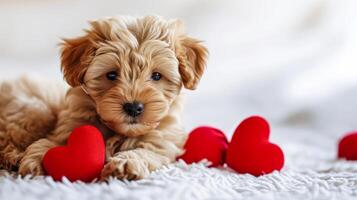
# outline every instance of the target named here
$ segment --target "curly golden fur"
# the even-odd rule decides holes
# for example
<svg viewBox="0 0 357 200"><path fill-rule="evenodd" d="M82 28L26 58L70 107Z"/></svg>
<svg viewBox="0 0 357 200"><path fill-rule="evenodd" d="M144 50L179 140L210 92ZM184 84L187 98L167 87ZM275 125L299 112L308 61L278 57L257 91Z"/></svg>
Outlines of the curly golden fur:
<svg viewBox="0 0 357 200"><path fill-rule="evenodd" d="M197 40L185 35L182 29L182 22L175 20L165 20L159 17L149 16L141 18L134 18L116 17L92 21L90 29L86 30L84 36L63 40L61 52L61 62L64 78L71 87L65 95L51 95L52 90L47 89L25 78L13 83L2 83L0 90L0 166L6 169L17 169L20 174L40 175L44 173L41 163L43 156L48 149L60 145L64 145L73 128L86 124L91 124L100 129L107 143L106 147L107 161L102 173L102 179L112 176L129 179L138 179L143 178L153 171L173 161L181 152L186 136L181 126L181 111L182 103L181 92L182 88L195 89L204 71L207 54L206 48ZM129 116L123 107L126 103L139 102L143 105L143 112L137 116ZM151 80L153 72L161 74L161 80ZM114 79L108 79L107 74L114 72L118 76Z"/></svg>

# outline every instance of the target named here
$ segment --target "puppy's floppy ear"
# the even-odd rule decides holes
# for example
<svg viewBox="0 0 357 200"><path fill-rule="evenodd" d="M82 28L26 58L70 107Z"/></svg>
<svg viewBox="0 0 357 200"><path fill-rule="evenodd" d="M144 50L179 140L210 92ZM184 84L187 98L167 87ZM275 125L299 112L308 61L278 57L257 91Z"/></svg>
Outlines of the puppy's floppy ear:
<svg viewBox="0 0 357 200"><path fill-rule="evenodd" d="M61 68L63 72L66 82L73 87L79 86L83 82L83 77L87 69L92 57L94 56L95 50L94 46L90 41L88 36L77 37L79 38L69 39L63 39L63 42L59 45L61 45Z"/></svg>
<svg viewBox="0 0 357 200"><path fill-rule="evenodd" d="M197 86L205 69L206 64L206 60L208 56L208 50L201 43L201 41L185 36L179 38L177 49L177 56L179 63L179 71L185 88L189 89L194 90Z"/></svg>

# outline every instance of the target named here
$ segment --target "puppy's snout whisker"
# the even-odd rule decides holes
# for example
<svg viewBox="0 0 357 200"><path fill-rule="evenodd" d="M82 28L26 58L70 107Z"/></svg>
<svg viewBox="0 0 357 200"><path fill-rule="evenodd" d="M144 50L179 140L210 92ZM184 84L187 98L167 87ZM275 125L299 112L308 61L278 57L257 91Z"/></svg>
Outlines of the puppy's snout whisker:
<svg viewBox="0 0 357 200"><path fill-rule="evenodd" d="M138 102L135 102L131 103L126 103L123 105L123 109L128 116L133 117L134 117L134 118L139 116L140 115L144 112L144 105L142 103Z"/></svg>

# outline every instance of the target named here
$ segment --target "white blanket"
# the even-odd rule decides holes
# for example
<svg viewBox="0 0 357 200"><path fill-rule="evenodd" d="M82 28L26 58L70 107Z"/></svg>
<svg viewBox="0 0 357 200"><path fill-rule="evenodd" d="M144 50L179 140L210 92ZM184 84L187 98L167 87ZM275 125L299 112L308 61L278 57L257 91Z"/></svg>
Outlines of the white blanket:
<svg viewBox="0 0 357 200"><path fill-rule="evenodd" d="M152 173L150 177L144 180L128 182L111 179L108 183L94 183L90 184L80 183L71 183L66 179L62 182L54 182L51 178L38 177L34 179L5 176L0 176L0 199L5 200L61 200L66 199L70 200L113 199L142 199L149 200L168 199L172 200L209 199L290 199L357 199L357 162L339 161L335 159L335 141L313 136L313 132L295 129L295 130L283 128L275 130L276 136L284 132L290 132L288 137L280 137L279 142L284 150L286 157L286 165L282 171L259 177L255 177L247 174L238 174L227 168L207 168L204 162L198 164L188 165L181 161Z"/></svg>

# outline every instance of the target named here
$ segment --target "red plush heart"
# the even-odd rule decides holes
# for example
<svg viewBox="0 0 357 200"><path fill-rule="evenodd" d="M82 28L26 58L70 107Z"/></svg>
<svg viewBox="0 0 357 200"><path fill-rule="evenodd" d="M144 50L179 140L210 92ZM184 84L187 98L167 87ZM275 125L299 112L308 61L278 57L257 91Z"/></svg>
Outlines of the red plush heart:
<svg viewBox="0 0 357 200"><path fill-rule="evenodd" d="M227 151L226 160L227 165L236 171L240 173L248 173L257 176L270 173L275 170L279 170L283 167L284 163L284 156L283 152L280 147L276 145L269 142L269 138L270 130L269 125L267 121L261 117L257 116L253 116L244 120L237 128L234 133L231 143L230 143Z"/></svg>
<svg viewBox="0 0 357 200"><path fill-rule="evenodd" d="M89 125L85 125L74 129L67 142L67 146L56 147L49 150L45 155L43 159L43 164L44 168L48 174L58 181L62 179L62 177L67 177L71 181L75 181L80 180L85 182L89 182L98 177L99 177L105 161L105 147L102 135L97 128Z"/></svg>
<svg viewBox="0 0 357 200"><path fill-rule="evenodd" d="M347 160L357 160L357 132L353 132L346 134L340 141L338 147L338 156L339 158L343 158Z"/></svg>
<svg viewBox="0 0 357 200"><path fill-rule="evenodd" d="M224 133L216 128L208 127L198 127L191 132L184 146L185 152L179 159L183 159L186 163L190 164L196 162L206 159L211 162L211 167L216 166L222 165L224 162L225 153L228 146L228 142L226 137Z"/></svg>

